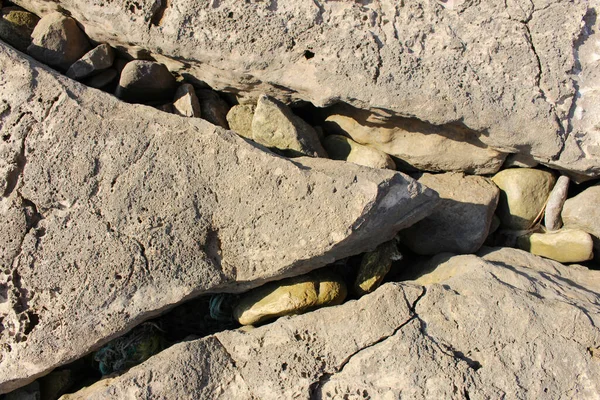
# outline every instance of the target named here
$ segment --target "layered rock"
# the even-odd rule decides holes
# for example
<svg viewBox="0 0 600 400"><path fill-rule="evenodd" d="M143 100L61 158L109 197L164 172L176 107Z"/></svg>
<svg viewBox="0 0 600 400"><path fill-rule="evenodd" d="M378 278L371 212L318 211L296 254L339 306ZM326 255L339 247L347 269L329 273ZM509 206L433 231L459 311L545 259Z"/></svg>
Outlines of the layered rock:
<svg viewBox="0 0 600 400"><path fill-rule="evenodd" d="M328 160L301 158L291 161L253 145L234 134L197 119L166 114L146 106L127 104L62 76L0 43L0 82L2 178L2 248L2 296L7 299L2 306L0 392L7 392L83 355L148 318L181 301L207 291L242 291L271 280L306 272L350 255L371 250L431 211L437 196L407 176L387 170L376 170Z"/></svg>

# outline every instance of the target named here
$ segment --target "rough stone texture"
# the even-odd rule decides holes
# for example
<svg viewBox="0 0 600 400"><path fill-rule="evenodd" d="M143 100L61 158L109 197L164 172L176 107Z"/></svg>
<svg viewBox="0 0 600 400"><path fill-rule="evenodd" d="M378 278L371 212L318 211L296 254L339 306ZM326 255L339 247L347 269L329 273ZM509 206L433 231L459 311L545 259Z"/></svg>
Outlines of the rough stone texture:
<svg viewBox="0 0 600 400"><path fill-rule="evenodd" d="M494 213L498 204L499 196L499 190L488 178L473 176L466 176L460 173L432 174L425 173L419 178L419 182L437 191L440 196L440 202L432 214L400 233L401 241L417 254L431 255L443 252L450 252L462 254L476 252L483 244L489 233Z"/></svg>
<svg viewBox="0 0 600 400"><path fill-rule="evenodd" d="M155 58L171 56L170 68L196 77L218 90L251 92L255 97L262 93L310 101L319 106L331 104L340 100L361 108L416 118L439 125L457 122L484 134L479 138L486 144L505 151L531 153L536 159L584 174L599 176L600 170L600 134L594 129L600 117L597 85L599 68L595 44L600 33L595 24L600 7L598 0L464 1L359 2L326 0L316 2L288 0L246 3L233 0L206 3L186 0L135 2L125 0L94 4L73 0L15 0L20 4L44 14L61 6L83 23L89 35L95 40L127 48L132 55L139 55L144 48Z"/></svg>
<svg viewBox="0 0 600 400"><path fill-rule="evenodd" d="M3 271L2 293L8 295L8 315L3 313L0 334L0 392L9 391L87 353L176 303L205 292L248 290L270 280L301 274L350 255L371 250L431 211L438 195L402 174L310 158L287 160L203 120L166 114L147 106L125 104L112 96L84 86L61 75L0 43L0 103L6 110L0 115L2 144L3 182L8 183L2 198L2 242L7 231L12 239L1 243L13 253L2 255L8 274ZM30 208L33 218L22 220Z"/></svg>
<svg viewBox="0 0 600 400"><path fill-rule="evenodd" d="M175 79L166 67L162 64L156 62L139 60L134 60L126 64L120 76L119 85L115 93L116 96L128 102L145 103L159 102L162 100L172 100L175 91L176 83Z"/></svg>
<svg viewBox="0 0 600 400"><path fill-rule="evenodd" d="M359 143L368 145L392 156L399 160L397 164L400 169L434 171L461 171L478 174L488 174L497 172L502 165L505 155L486 146L473 134L457 128L445 127L435 127L417 120L396 118L383 125L370 123L364 112L349 111L342 114L335 114L328 116L323 128L330 133L348 136ZM347 108L339 108L335 111L347 110Z"/></svg>
<svg viewBox="0 0 600 400"><path fill-rule="evenodd" d="M252 122L252 134L253 140L265 146L288 152L292 155L298 156L305 155L313 157L327 157L327 153L323 148L316 132L311 126L291 111L289 107L277 100L264 95L258 99L257 105Z"/></svg>
<svg viewBox="0 0 600 400"><path fill-rule="evenodd" d="M0 39L4 41L22 52L26 52L31 42L31 35L40 18L34 14L26 11L18 7L6 7L1 10L0 15Z"/></svg>
<svg viewBox="0 0 600 400"><path fill-rule="evenodd" d="M229 106L215 91L207 89L203 89L196 91L199 100L202 118L216 125L229 130L229 126L226 117L229 110Z"/></svg>
<svg viewBox="0 0 600 400"><path fill-rule="evenodd" d="M523 168L502 170L491 179L501 190L498 208L498 214L505 229L524 230L531 228L532 223L542 210L555 183L556 179L551 172L533 169Z"/></svg>
<svg viewBox="0 0 600 400"><path fill-rule="evenodd" d="M562 213L562 219L566 228L574 228L581 229L592 235L594 242L594 250L597 260L600 260L600 185L596 185L585 190L581 193L565 202Z"/></svg>
<svg viewBox="0 0 600 400"><path fill-rule="evenodd" d="M566 176L560 176L557 181L549 196L545 210L544 223L545 228L549 231L555 231L561 228L562 226L561 214L564 203L567 200L570 179Z"/></svg>
<svg viewBox="0 0 600 400"><path fill-rule="evenodd" d="M100 382L94 387L70 397L96 399L133 397L142 399L148 392L157 398L168 397L207 399L216 394L209 389L217 387L226 393L223 397L272 399L387 398L435 399L456 398L563 398L596 399L600 393L600 363L590 350L598 347L600 339L600 280L597 273L578 266L567 267L515 249L489 250L481 258L473 255L437 257L433 265L438 269L427 277L434 282L425 288L411 284L387 284L358 300L295 317L281 318L273 324L250 330L229 331L175 346L115 379ZM198 388L199 380L206 386Z"/></svg>
<svg viewBox="0 0 600 400"><path fill-rule="evenodd" d="M519 237L517 243L520 248L533 254L552 259L559 262L568 263L584 262L593 259L593 241L590 235L585 231L573 229L563 229L558 231L546 233L535 233L528 235Z"/></svg>
<svg viewBox="0 0 600 400"><path fill-rule="evenodd" d="M242 105L236 105L231 108L227 114L226 118L228 122L230 129L234 131L245 138L252 139L252 122L254 114L255 109L255 105L246 104Z"/></svg>
<svg viewBox="0 0 600 400"><path fill-rule="evenodd" d="M201 117L201 109L199 101L194 88L191 84L187 84L183 84L176 90L173 103L173 110L175 114L187 117L194 117L198 118Z"/></svg>
<svg viewBox="0 0 600 400"><path fill-rule="evenodd" d="M67 76L73 79L81 80L96 74L111 67L113 64L115 57L113 49L107 44L101 44L88 52L82 57L70 66L66 73Z"/></svg>
<svg viewBox="0 0 600 400"><path fill-rule="evenodd" d="M244 294L234 308L233 313L234 318L242 325L250 325L257 324L286 315L300 314L323 306L340 304L346 299L347 289L340 277L332 273L315 272L310 274L269 283Z"/></svg>
<svg viewBox="0 0 600 400"><path fill-rule="evenodd" d="M390 156L380 150L359 144L347 137L339 135L328 135L323 141L323 145L328 154L331 159L343 160L357 164L374 168L383 168L396 169L396 165Z"/></svg>
<svg viewBox="0 0 600 400"><path fill-rule="evenodd" d="M27 52L36 59L44 63L60 70L65 71L75 62L90 50L91 46L86 35L78 26L75 20L60 13L56 12L44 16L38 23L32 33L32 43L27 47Z"/></svg>

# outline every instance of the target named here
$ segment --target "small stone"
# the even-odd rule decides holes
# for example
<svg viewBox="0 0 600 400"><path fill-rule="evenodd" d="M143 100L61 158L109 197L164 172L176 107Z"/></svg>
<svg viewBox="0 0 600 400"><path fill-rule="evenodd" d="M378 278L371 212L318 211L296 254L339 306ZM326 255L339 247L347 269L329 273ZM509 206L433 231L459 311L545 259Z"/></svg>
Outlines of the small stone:
<svg viewBox="0 0 600 400"><path fill-rule="evenodd" d="M151 103L167 101L171 101L173 97L176 85L175 79L165 65L153 61L135 60L126 64L121 74L119 84L115 93L117 97L131 103Z"/></svg>
<svg viewBox="0 0 600 400"><path fill-rule="evenodd" d="M316 131L307 123L299 117L294 114L291 109L281 102L263 94L258 100L252 123L252 136L255 141L265 146L285 151L288 155L293 156L327 157L327 154L319 141Z"/></svg>
<svg viewBox="0 0 600 400"><path fill-rule="evenodd" d="M394 162L390 156L383 152L374 148L356 143L352 139L339 135L328 135L323 141L323 145L328 154L331 159L339 160L343 160L357 164L373 168L384 168L395 169L396 167Z"/></svg>
<svg viewBox="0 0 600 400"><path fill-rule="evenodd" d="M564 229L558 231L546 233L535 233L528 235L519 237L517 241L518 247L535 255L537 255L563 263L574 263L587 261L593 259L593 241L590 235L585 231L573 229Z"/></svg>
<svg viewBox="0 0 600 400"><path fill-rule="evenodd" d="M346 297L347 291L343 280L329 272L314 272L309 274L270 283L244 294L234 309L234 318L242 325L256 324L285 315L299 314L321 306L341 304Z"/></svg>
<svg viewBox="0 0 600 400"><path fill-rule="evenodd" d="M78 26L75 20L60 13L56 12L47 15L40 19L32 34L32 42L27 49L28 53L34 58L48 65L59 69L65 71L75 62L90 50L90 44L86 35Z"/></svg>
<svg viewBox="0 0 600 400"><path fill-rule="evenodd" d="M190 117L201 118L201 109L200 104L195 92L193 85L186 83L178 87L175 94L173 104L173 112L178 115L186 117Z"/></svg>
<svg viewBox="0 0 600 400"><path fill-rule="evenodd" d="M499 203L497 213L501 220L504 229L521 230L529 229L543 208L555 183L556 179L552 173L536 169L522 168L502 170L491 179L501 190Z"/></svg>
<svg viewBox="0 0 600 400"><path fill-rule="evenodd" d="M573 228L580 229L592 235L597 260L600 261L600 185L596 185L588 188L573 198L566 200L562 212L562 219L565 228Z"/></svg>
<svg viewBox="0 0 600 400"><path fill-rule="evenodd" d="M228 129L229 127L226 116L229 110L229 106L215 91L208 89L196 90L196 92L200 105L202 118L210 122L215 125Z"/></svg>
<svg viewBox="0 0 600 400"><path fill-rule="evenodd" d="M252 131L252 122L256 106L252 105L236 105L231 108L227 114L226 118L228 122L230 129L236 132L241 136L253 140Z"/></svg>
<svg viewBox="0 0 600 400"><path fill-rule="evenodd" d="M508 154L503 165L503 169L512 168L534 168L540 164L532 158L529 154L524 154L514 153L512 154Z"/></svg>
<svg viewBox="0 0 600 400"><path fill-rule="evenodd" d="M101 72L97 75L90 77L83 81L84 84L93 88L102 89L106 87L110 84L113 83L118 76L117 70L113 68L109 68Z"/></svg>
<svg viewBox="0 0 600 400"><path fill-rule="evenodd" d="M360 296L374 291L381 283L389 271L394 260L400 260L402 257L397 248L396 240L393 240L380 245L375 251L365 253L362 258L353 287L354 293Z"/></svg>
<svg viewBox="0 0 600 400"><path fill-rule="evenodd" d="M113 64L115 57L113 49L107 44L102 44L88 52L76 62L71 65L66 74L69 77L76 80L81 80L96 74L111 67Z"/></svg>
<svg viewBox="0 0 600 400"><path fill-rule="evenodd" d="M560 176L549 196L545 211L544 225L548 231L556 231L562 227L561 213L565 202L567 198L570 179L566 176Z"/></svg>
<svg viewBox="0 0 600 400"><path fill-rule="evenodd" d="M27 48L31 43L31 36L39 20L39 17L18 7L7 7L1 10L0 19L0 38L10 45L23 52L27 52Z"/></svg>

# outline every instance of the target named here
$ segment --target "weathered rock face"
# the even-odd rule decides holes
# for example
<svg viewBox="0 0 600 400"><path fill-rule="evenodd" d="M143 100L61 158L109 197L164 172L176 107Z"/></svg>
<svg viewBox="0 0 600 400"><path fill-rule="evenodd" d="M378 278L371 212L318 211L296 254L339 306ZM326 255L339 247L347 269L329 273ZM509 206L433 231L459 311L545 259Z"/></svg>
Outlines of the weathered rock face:
<svg viewBox="0 0 600 400"><path fill-rule="evenodd" d="M392 239L396 232L424 217L436 203L437 195L406 176L387 170L375 170L328 160L302 158L290 161L251 144L234 134L197 119L166 114L146 106L126 104L109 95L88 88L58 74L0 43L0 106L5 107L0 120L3 195L1 212L2 278L2 328L0 332L0 393L21 386L59 365L79 357L175 303L206 291L241 291L275 279L307 272L346 256L374 249L379 243Z"/></svg>
<svg viewBox="0 0 600 400"><path fill-rule="evenodd" d="M376 168L385 168L396 169L396 165L390 156L380 150L359 144L347 137L339 135L330 135L323 139L323 145L328 155L332 159L343 160L365 166Z"/></svg>
<svg viewBox="0 0 600 400"><path fill-rule="evenodd" d="M171 101L175 92L176 87L176 83L175 79L164 65L156 62L139 60L135 60L126 64L120 76L119 85L115 93L116 96L128 102L145 103L149 103L165 101Z"/></svg>
<svg viewBox="0 0 600 400"><path fill-rule="evenodd" d="M547 233L535 233L517 238L519 247L533 254L541 256L564 263L584 262L593 258L593 241L591 236L585 231L574 229L565 229Z"/></svg>
<svg viewBox="0 0 600 400"><path fill-rule="evenodd" d="M190 84L182 84L176 91L174 98L173 105L173 109L175 114L187 117L201 117L201 110L199 101L196 95L194 87Z"/></svg>
<svg viewBox="0 0 600 400"><path fill-rule="evenodd" d="M562 217L565 227L581 229L591 234L593 238L596 257L600 260L600 186L597 185L589 188L578 195L566 201L562 211Z"/></svg>
<svg viewBox="0 0 600 400"><path fill-rule="evenodd" d="M491 250L481 257L471 255L437 258L435 271L419 279L428 287L411 284L387 284L356 301L291 318L282 318L270 325L251 330L227 331L199 340L176 345L117 378L101 382L67 399L94 399L152 396L207 399L220 392L226 397L272 399L292 398L309 399L344 398L358 394L362 398L398 398L405 396L416 399L467 397L474 398L596 398L600 390L600 364L588 349L598 347L600 316L600 281L596 273L579 266L566 267L518 250Z"/></svg>
<svg viewBox="0 0 600 400"><path fill-rule="evenodd" d="M310 101L319 106L345 101L359 108L388 110L405 117L413 117L439 125L459 121L472 130L485 133L481 138L486 144L505 151L531 153L536 159L584 174L597 176L600 172L599 153L600 138L593 128L598 123L597 90L585 90L597 87L599 66L594 56L598 30L593 28L599 8L597 0L557 0L525 2L459 2L418 1L405 3L389 0L367 4L329 0L317 3L286 0L274 4L262 2L245 3L229 0L209 4L187 0L174 0L168 3L116 1L101 5L73 0L15 0L18 4L41 13L62 7L83 23L91 39L127 48L133 55L146 48L156 58L173 57L170 68L197 77L216 89L271 94Z"/></svg>
<svg viewBox="0 0 600 400"><path fill-rule="evenodd" d="M255 105L249 104L251 105L237 105L232 107L229 111L226 117L229 125L230 129L234 131L240 135L249 139L253 139L252 132L252 122L254 114L255 109Z"/></svg>
<svg viewBox="0 0 600 400"><path fill-rule="evenodd" d="M109 68L113 65L115 55L113 50L108 44L102 44L87 52L85 55L70 66L66 73L68 77L78 80L82 80Z"/></svg>

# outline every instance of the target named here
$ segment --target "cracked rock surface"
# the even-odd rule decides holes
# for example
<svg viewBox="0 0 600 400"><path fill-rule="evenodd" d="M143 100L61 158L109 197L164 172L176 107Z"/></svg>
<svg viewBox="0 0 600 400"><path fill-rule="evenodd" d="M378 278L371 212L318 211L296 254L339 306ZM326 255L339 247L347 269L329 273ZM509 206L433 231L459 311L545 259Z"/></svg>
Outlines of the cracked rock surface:
<svg viewBox="0 0 600 400"><path fill-rule="evenodd" d="M306 1L286 0L263 2L241 2L234 0L199 2L189 0L86 2L74 0L15 0L18 4L37 13L46 14L60 7L79 21L93 40L110 44L138 56L148 54L169 65L171 70L200 79L215 89L246 93L255 97L264 92L282 98L307 100L320 107L343 101L361 109L381 110L405 117L412 117L438 125L457 122L481 134L480 140L500 151L530 153L539 161L583 175L596 176L600 173L600 136L595 128L598 123L598 75L600 71L595 43L598 37L597 14L600 8L598 0L563 0L463 1L394 1L360 2L325 0Z"/></svg>
<svg viewBox="0 0 600 400"><path fill-rule="evenodd" d="M108 95L63 77L0 42L0 156L0 173L3 195L0 202L1 253L0 298L0 392L9 391L86 354L134 326L184 300L206 292L243 291L271 280L301 274L345 257L372 249L430 212L437 200L437 194L404 175L387 170L376 170L329 160L301 158L290 161L204 121L165 114L146 106L126 104Z"/></svg>
<svg viewBox="0 0 600 400"><path fill-rule="evenodd" d="M454 256L441 254L429 266L436 269L411 283L389 283L360 299L300 316L282 318L267 326L223 332L205 338L176 345L116 378L103 380L67 399L144 398L150 393L156 397L175 395L182 398L258 398L262 399L393 398L405 397L419 399L444 398L596 398L600 388L600 362L594 352L600 343L600 281L596 273L578 265L569 267L514 249L487 249L478 255ZM202 387L195 387L198 381L205 383ZM177 382L192 382L188 386Z"/></svg>

